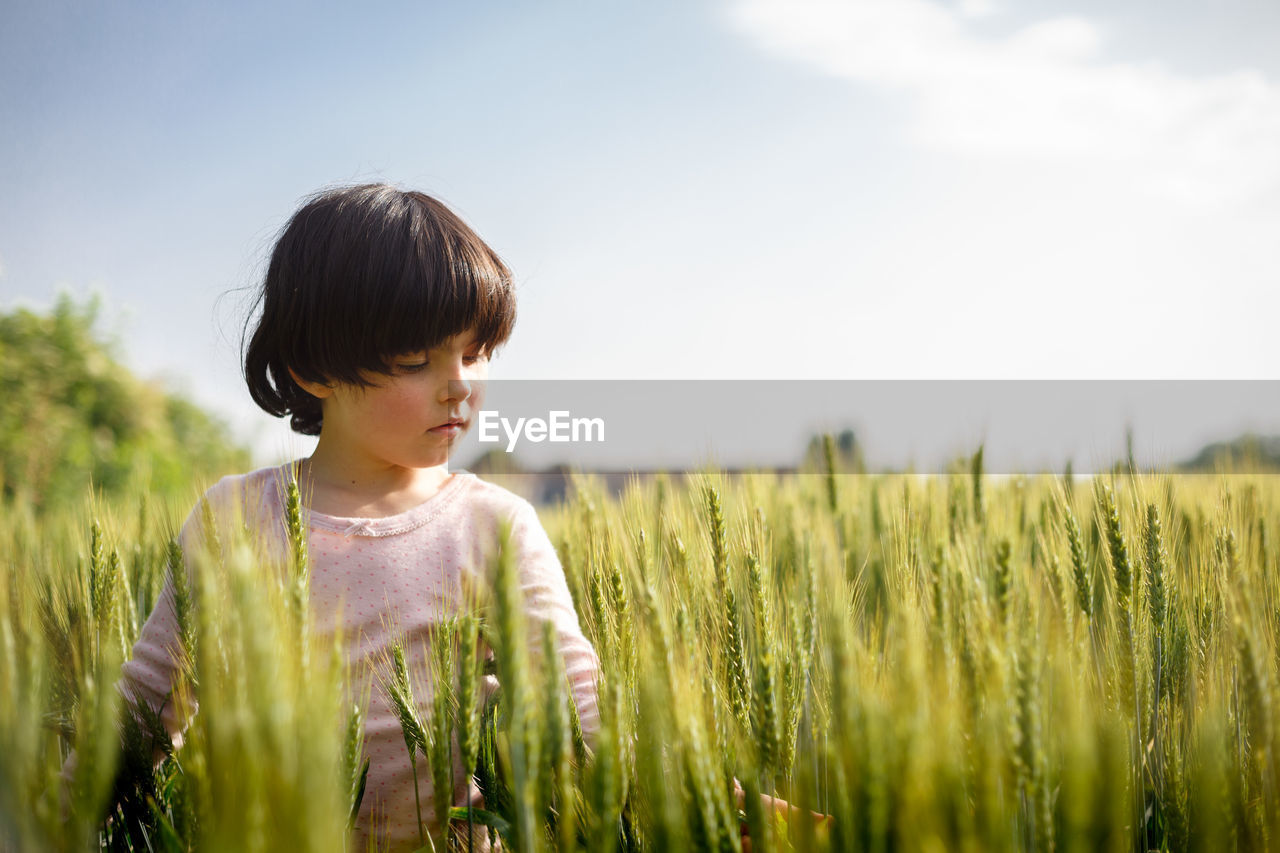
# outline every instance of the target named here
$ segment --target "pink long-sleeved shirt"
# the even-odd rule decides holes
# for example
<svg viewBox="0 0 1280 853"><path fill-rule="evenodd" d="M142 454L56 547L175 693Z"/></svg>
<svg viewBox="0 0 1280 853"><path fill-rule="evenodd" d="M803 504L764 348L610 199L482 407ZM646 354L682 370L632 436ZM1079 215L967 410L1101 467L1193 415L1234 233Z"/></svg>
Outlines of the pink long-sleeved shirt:
<svg viewBox="0 0 1280 853"><path fill-rule="evenodd" d="M372 679L365 729L365 750L371 765L351 850L364 851L371 838L393 850L412 850L419 845L412 770L399 721L374 673L389 650L397 626L411 669L420 685L427 678L422 652L441 616L456 612L464 590L487 581L502 519L509 521L527 619L552 620L586 740L593 743L598 727L596 683L600 661L581 629L558 557L530 502L467 471L455 471L427 501L400 514L378 518L343 518L309 511L310 602L315 631L329 636L341 625L353 691ZM175 674L172 652L180 644L169 579L124 666L120 689L159 709ZM241 506L245 517L283 548L285 486L289 465L223 478L205 494L216 514ZM455 757L454 802L460 804L476 793ZM179 719L170 701L161 712L167 729L178 745L188 720ZM419 782L424 822L433 815L430 781L420 759ZM182 528L183 549L194 546L200 524L198 507ZM497 680L487 675L482 689L492 691ZM430 688L414 694L424 708Z"/></svg>

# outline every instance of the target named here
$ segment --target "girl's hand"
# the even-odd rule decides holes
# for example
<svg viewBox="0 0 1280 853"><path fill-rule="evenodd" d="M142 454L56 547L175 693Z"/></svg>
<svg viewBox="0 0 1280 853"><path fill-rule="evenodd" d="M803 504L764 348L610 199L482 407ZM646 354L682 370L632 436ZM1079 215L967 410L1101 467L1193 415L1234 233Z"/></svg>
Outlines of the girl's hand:
<svg viewBox="0 0 1280 853"><path fill-rule="evenodd" d="M775 814L783 816L789 824L803 817L802 809L792 805L785 800L761 794L762 803ZM737 806L741 810L745 810L746 794L739 781L735 777L734 782L734 794ZM810 811L816 826L828 831L833 821L832 815L825 815ZM741 826L743 853L750 853L751 847L747 826L744 822Z"/></svg>

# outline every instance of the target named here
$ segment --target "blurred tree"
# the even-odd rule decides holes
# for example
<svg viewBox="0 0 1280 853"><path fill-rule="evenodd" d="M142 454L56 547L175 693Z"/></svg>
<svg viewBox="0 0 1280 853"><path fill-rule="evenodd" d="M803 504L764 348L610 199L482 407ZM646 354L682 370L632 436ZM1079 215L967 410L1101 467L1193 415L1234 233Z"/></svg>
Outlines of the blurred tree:
<svg viewBox="0 0 1280 853"><path fill-rule="evenodd" d="M232 443L226 426L189 402L133 376L115 360L113 348L94 331L99 307L96 297L80 305L64 293L48 315L20 309L0 314L0 492L7 501L26 501L40 511L82 500L90 483L108 496L134 487L154 493L172 493L189 488L196 479L249 467L248 452Z"/></svg>

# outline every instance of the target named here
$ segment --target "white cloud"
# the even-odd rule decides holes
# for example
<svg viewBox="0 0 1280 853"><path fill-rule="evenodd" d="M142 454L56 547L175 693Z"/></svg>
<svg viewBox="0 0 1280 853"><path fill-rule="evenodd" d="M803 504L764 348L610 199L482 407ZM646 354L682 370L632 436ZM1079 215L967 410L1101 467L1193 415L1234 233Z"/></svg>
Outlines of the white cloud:
<svg viewBox="0 0 1280 853"><path fill-rule="evenodd" d="M1280 182L1280 87L1255 70L1197 77L1177 74L1161 64L1114 61L1103 57L1104 33L1095 23L1074 16L1041 21L1001 38L981 37L971 30L968 19L991 11L985 0L963 0L957 8L923 0L743 0L732 7L731 20L736 27L767 50L830 74L899 94L909 105L914 140L923 146L978 156L1110 166L1148 191L1196 206L1229 203L1274 190Z"/></svg>
<svg viewBox="0 0 1280 853"><path fill-rule="evenodd" d="M987 17L995 13L997 10L995 3L990 0L960 0L957 6L958 13L967 18L978 18Z"/></svg>

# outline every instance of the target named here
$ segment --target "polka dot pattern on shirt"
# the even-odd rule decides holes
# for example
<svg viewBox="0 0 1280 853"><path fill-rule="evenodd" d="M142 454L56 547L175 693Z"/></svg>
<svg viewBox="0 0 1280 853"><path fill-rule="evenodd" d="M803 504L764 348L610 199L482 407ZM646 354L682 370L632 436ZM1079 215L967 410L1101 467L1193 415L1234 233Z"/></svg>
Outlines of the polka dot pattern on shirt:
<svg viewBox="0 0 1280 853"><path fill-rule="evenodd" d="M598 729L596 685L600 661L581 629L557 554L529 501L465 471L455 471L434 495L410 510L383 518L346 518L308 512L311 608L316 631L326 638L342 629L353 698L370 683L364 747L371 765L351 850L365 850L372 835L392 850L413 850L419 845L412 770L398 719L374 676L397 631L402 635L418 702L425 708L432 691L423 652L440 620L456 611L467 590L480 583L496 546L500 522L510 520L518 574L528 615L552 621L586 739L593 742ZM159 708L175 673L169 651L179 643L169 579L122 670L121 686ZM223 478L205 494L215 511L237 501L284 554L283 487L290 465ZM461 804L476 793L455 757L453 802ZM430 779L419 768L423 820L432 816ZM179 738L185 726L167 702L162 717L172 737ZM198 527L199 507L184 524L181 540L186 551ZM497 687L496 679L487 675L481 688L488 693Z"/></svg>

